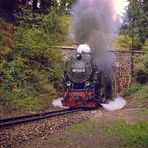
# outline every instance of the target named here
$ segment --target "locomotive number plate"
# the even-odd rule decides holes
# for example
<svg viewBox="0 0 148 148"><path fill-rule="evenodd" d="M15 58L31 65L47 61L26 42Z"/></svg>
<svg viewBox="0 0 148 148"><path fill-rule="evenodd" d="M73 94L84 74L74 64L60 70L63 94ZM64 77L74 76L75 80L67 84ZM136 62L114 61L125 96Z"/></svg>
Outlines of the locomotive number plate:
<svg viewBox="0 0 148 148"><path fill-rule="evenodd" d="M85 69L72 69L72 72L78 73L83 72L85 72Z"/></svg>

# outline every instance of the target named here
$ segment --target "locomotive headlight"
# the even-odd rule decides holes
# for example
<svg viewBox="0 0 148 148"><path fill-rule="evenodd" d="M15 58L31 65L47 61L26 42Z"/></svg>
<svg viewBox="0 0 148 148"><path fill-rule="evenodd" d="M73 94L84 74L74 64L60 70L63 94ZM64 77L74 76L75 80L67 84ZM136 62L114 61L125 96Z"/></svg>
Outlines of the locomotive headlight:
<svg viewBox="0 0 148 148"><path fill-rule="evenodd" d="M85 83L85 86L89 86L90 84L89 80L88 82L87 80Z"/></svg>
<svg viewBox="0 0 148 148"><path fill-rule="evenodd" d="M69 81L65 84L68 86L72 85L71 84L71 82Z"/></svg>

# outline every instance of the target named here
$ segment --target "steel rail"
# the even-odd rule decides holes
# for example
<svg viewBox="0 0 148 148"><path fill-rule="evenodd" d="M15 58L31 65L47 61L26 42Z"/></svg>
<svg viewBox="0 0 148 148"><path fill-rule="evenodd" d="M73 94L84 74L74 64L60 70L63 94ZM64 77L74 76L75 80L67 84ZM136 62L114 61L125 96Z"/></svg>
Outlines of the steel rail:
<svg viewBox="0 0 148 148"><path fill-rule="evenodd" d="M66 114L76 112L81 110L83 109L77 108L75 109L64 109L53 111L42 113L33 114L22 116L12 117L10 118L0 119L0 129L5 128L7 128L11 126L18 125L18 124L30 122L42 119L49 118L57 116Z"/></svg>

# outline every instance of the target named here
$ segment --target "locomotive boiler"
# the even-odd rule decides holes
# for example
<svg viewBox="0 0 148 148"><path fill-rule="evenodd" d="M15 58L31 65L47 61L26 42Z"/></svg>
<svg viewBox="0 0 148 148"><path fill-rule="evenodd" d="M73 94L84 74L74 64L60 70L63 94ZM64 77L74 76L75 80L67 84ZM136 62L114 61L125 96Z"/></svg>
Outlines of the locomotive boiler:
<svg viewBox="0 0 148 148"><path fill-rule="evenodd" d="M64 98L62 102L64 106L75 107L98 107L101 103L105 103L107 100L112 98L112 89L111 80L103 71L99 70L99 68L96 63L91 51L90 50L89 46L85 44L86 45L80 46L76 49L74 54L68 59L65 65L64 76L64 87L65 85L64 92Z"/></svg>

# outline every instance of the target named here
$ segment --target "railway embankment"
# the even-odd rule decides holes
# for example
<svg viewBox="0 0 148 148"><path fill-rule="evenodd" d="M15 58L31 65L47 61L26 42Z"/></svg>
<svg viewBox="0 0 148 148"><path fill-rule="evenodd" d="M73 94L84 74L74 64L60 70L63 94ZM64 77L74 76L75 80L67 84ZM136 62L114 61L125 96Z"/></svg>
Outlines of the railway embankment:
<svg viewBox="0 0 148 148"><path fill-rule="evenodd" d="M25 141L40 137L42 139L46 139L47 136L61 130L62 129L64 129L69 126L74 124L79 123L85 120L90 116L90 112L88 111L80 111L76 113L67 114L50 118L48 118L41 120L23 124L18 125L7 129L5 128L3 129L2 127L0 130L0 146L4 148L8 147L11 148L15 147Z"/></svg>

